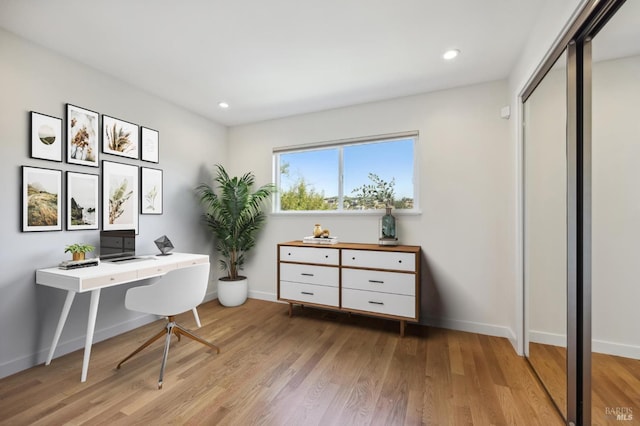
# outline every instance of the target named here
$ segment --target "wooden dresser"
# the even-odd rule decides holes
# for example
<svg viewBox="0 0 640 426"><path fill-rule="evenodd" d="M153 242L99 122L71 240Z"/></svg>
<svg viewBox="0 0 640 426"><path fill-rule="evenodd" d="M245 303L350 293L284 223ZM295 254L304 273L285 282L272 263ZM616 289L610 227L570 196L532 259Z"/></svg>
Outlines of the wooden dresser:
<svg viewBox="0 0 640 426"><path fill-rule="evenodd" d="M301 241L293 241L278 244L278 300L289 302L289 315L292 316L292 304L313 306L400 320L400 334L404 336L406 321L418 321L420 301L420 246L381 246L374 244L344 243L329 245L306 244Z"/></svg>

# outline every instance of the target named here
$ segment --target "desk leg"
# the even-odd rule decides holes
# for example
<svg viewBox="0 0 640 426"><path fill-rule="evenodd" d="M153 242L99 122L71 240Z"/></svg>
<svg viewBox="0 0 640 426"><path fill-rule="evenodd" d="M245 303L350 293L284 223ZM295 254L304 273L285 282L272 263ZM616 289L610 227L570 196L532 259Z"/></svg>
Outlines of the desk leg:
<svg viewBox="0 0 640 426"><path fill-rule="evenodd" d="M85 382L87 377L90 356L95 326L100 295L100 289L98 289L91 291L91 295L89 312L86 335L84 356L82 369L81 382Z"/></svg>
<svg viewBox="0 0 640 426"><path fill-rule="evenodd" d="M49 365L52 359L60 337L71 307L73 301L76 293L69 290L66 297L63 307L54 336L53 340L48 356L46 360L45 365Z"/></svg>

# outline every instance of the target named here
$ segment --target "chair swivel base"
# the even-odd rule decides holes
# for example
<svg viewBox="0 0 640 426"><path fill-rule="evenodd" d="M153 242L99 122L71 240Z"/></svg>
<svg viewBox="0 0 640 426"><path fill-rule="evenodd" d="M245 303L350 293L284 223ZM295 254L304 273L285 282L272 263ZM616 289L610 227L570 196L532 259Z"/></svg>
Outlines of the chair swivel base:
<svg viewBox="0 0 640 426"><path fill-rule="evenodd" d="M210 343L175 322L175 316L169 316L166 326L158 333L149 339L121 361L118 364L116 368L120 370L122 364L157 340L166 335L162 364L158 384L158 389L162 389L164 372L169 350L171 335L172 333L176 335L179 341L181 336L184 336L201 343L215 350L219 354L221 350L217 346Z"/></svg>

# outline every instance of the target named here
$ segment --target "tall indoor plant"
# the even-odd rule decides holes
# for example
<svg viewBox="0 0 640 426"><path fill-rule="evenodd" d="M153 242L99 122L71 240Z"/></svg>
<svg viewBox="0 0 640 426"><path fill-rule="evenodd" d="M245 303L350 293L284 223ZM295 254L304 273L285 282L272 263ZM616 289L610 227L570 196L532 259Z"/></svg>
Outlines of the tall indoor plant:
<svg viewBox="0 0 640 426"><path fill-rule="evenodd" d="M200 199L205 209L205 222L215 237L217 249L221 255L220 264L221 269L226 271L227 275L218 280L218 300L225 306L237 306L245 303L248 293L248 283L246 277L239 275L239 271L243 268L246 253L255 246L258 232L264 223L267 215L263 211L264 203L270 196L274 190L274 186L268 183L253 191L255 180L253 173L249 172L239 177L230 177L222 165L218 164L215 164L217 189L205 184L199 185L197 189L200 195Z"/></svg>

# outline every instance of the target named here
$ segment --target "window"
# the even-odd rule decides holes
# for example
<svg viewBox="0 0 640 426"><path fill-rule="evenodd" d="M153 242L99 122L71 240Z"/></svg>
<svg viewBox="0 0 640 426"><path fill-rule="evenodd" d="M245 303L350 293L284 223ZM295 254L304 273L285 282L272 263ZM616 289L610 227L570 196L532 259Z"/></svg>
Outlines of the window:
<svg viewBox="0 0 640 426"><path fill-rule="evenodd" d="M275 210L280 212L295 211L355 211L383 209L388 205L404 210L417 210L414 182L415 167L414 166L415 148L418 132L398 134L338 141L285 148L274 149L274 176L278 188Z"/></svg>

